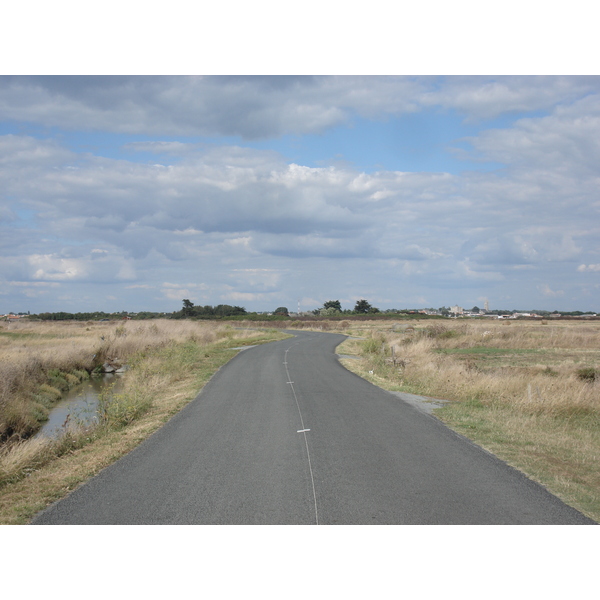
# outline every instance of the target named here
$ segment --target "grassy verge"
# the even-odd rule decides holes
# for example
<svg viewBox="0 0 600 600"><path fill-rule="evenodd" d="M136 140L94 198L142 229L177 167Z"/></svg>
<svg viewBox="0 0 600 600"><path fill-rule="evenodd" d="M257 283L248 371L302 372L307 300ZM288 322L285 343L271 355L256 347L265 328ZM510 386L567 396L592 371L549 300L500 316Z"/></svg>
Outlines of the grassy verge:
<svg viewBox="0 0 600 600"><path fill-rule="evenodd" d="M70 429L64 437L56 441L33 439L7 445L0 453L0 524L24 524L49 504L63 497L73 489L128 452L145 439L196 396L204 385L217 370L239 352L235 347L258 344L288 337L279 331L238 331L226 326L221 326L208 336L199 336L197 330L190 336L138 351L129 357L130 369L118 394L107 393L104 398L101 425L92 429Z"/></svg>
<svg viewBox="0 0 600 600"><path fill-rule="evenodd" d="M564 501L596 521L600 521L600 426L600 382L596 376L600 353L600 325L585 323L571 323L549 326L526 323L486 323L444 325L416 324L408 330L401 331L375 326L354 333L364 336L362 340L347 340L338 349L339 353L359 356L361 360L343 360L347 368L382 388L450 400L444 407L435 410L435 415L448 425L540 483Z"/></svg>

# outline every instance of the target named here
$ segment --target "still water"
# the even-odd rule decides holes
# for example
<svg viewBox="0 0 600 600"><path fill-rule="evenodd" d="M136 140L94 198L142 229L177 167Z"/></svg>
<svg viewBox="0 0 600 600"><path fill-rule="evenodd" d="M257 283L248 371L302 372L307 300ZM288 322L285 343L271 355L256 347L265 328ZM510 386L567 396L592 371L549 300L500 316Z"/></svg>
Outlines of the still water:
<svg viewBox="0 0 600 600"><path fill-rule="evenodd" d="M91 425L98 422L97 412L99 395L103 391L107 390L108 386L114 384L113 390L118 391L121 381L121 374L106 374L94 377L69 391L65 397L51 409L48 420L34 437L58 438L65 430L65 425L69 423L74 425L80 423L85 426Z"/></svg>

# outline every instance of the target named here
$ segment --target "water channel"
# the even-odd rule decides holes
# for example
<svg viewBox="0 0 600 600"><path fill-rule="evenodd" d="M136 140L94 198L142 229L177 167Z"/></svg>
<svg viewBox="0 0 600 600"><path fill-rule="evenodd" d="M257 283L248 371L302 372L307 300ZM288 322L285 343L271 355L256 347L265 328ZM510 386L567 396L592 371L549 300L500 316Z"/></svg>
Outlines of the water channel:
<svg viewBox="0 0 600 600"><path fill-rule="evenodd" d="M94 376L69 391L65 397L54 406L50 412L48 419L34 437L58 438L64 433L67 423L88 426L98 422L97 408L100 394L114 383L113 391L118 391L121 383L122 374L111 374L107 373L100 376Z"/></svg>

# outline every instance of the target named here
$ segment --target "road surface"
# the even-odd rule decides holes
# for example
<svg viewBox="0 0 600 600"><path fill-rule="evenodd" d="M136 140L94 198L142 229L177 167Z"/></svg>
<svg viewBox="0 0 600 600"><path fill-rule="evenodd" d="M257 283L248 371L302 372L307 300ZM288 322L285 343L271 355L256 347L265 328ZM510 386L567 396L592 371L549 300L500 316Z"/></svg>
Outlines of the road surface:
<svg viewBox="0 0 600 600"><path fill-rule="evenodd" d="M346 336L312 332L293 332L296 337L244 350L218 372L203 389L199 396L140 446L63 499L36 516L34 524L584 524L591 521L512 468L443 425L440 421L344 369L334 351Z"/></svg>

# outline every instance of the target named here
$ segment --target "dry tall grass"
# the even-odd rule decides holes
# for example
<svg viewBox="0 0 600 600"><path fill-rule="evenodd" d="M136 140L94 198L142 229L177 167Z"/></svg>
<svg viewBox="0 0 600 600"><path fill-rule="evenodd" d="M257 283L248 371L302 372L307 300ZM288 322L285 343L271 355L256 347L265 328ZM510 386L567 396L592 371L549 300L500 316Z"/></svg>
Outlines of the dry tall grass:
<svg viewBox="0 0 600 600"><path fill-rule="evenodd" d="M591 414L600 415L600 379L583 379L580 372L585 368L595 370L600 360L600 324L571 322L549 325L527 322L470 322L453 326L435 324L401 334L379 333L385 345L387 359L393 354L398 368L387 373L399 382L419 389L421 393L459 400L472 400L518 404L524 411L565 416Z"/></svg>
<svg viewBox="0 0 600 600"><path fill-rule="evenodd" d="M60 398L61 392L77 384L87 373L91 373L106 361L125 363L146 351L188 341L200 344L208 344L233 335L232 327L212 322L200 322L169 320L106 322L31 322L24 321L0 327L0 440L4 440L27 437L37 430L52 404ZM237 338L244 332L236 332Z"/></svg>

